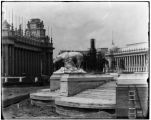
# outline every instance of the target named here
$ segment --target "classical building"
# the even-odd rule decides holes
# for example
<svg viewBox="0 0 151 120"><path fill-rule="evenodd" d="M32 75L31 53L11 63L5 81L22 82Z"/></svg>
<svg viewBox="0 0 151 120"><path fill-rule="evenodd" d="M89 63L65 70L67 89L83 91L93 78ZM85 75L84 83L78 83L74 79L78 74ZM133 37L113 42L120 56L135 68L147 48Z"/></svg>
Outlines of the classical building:
<svg viewBox="0 0 151 120"><path fill-rule="evenodd" d="M15 78L22 78L26 79L26 77L28 82L32 81L36 78L37 81L42 75L46 75L50 76L52 74L53 70L53 46L52 37L50 41L49 36L46 36L43 22L39 19L30 19L32 20L28 21L27 28L25 31L25 35L23 32L22 25L19 25L19 29L14 30L13 25L14 24L10 25L6 20L2 22L2 51L1 58L2 74L1 72L2 77L6 79L10 79Z"/></svg>
<svg viewBox="0 0 151 120"><path fill-rule="evenodd" d="M109 67L112 69L117 70L122 69L123 71L130 72L147 72L148 70L148 58L149 60L148 55L149 57L148 48L148 43L144 42L141 43L129 44L122 48L118 48L114 46L109 52L105 55L107 59L109 62Z"/></svg>

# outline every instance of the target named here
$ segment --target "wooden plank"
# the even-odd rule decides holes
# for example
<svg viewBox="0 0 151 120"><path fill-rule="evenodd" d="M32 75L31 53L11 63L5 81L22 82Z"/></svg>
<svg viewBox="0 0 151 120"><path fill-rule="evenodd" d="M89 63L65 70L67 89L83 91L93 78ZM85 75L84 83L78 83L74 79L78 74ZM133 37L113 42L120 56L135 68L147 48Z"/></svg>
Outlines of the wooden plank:
<svg viewBox="0 0 151 120"><path fill-rule="evenodd" d="M3 101L2 100L3 104L2 102L3 109L4 108L11 105L19 102L25 99L28 99L29 98L29 94L26 94L18 96L12 98L6 99Z"/></svg>

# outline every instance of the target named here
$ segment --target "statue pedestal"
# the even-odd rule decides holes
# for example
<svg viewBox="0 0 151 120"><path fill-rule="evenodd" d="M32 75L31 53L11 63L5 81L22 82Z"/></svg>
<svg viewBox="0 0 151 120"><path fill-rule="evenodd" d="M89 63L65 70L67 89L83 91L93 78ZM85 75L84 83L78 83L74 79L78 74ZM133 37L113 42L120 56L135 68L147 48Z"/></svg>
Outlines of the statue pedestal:
<svg viewBox="0 0 151 120"><path fill-rule="evenodd" d="M53 74L50 78L50 91L54 91L58 89L60 89L60 82L61 76L64 74L62 73L53 73Z"/></svg>
<svg viewBox="0 0 151 120"><path fill-rule="evenodd" d="M77 69L73 70L65 68L66 67L61 67L60 69L53 73L53 74L50 78L50 91L54 91L55 90L60 89L60 81L61 77L65 74L79 74L77 75L81 74L86 73L83 69Z"/></svg>
<svg viewBox="0 0 151 120"><path fill-rule="evenodd" d="M60 80L60 94L61 96L65 96L67 97L72 96L81 92L87 89L91 89L95 88L108 81L113 80L113 77L109 76L96 75L92 75L80 73L72 73L68 74L66 73L64 74L63 74Z"/></svg>

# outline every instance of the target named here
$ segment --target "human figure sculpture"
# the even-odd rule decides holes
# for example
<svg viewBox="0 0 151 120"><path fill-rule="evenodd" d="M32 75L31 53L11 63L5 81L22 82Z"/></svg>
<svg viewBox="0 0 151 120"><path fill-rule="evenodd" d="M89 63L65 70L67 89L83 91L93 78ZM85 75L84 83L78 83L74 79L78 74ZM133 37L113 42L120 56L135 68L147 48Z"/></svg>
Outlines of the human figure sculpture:
<svg viewBox="0 0 151 120"><path fill-rule="evenodd" d="M73 72L78 72L80 70L84 71L81 69L81 64L83 60L83 55L79 52L65 52L59 55L54 59L54 63L58 62L59 61L63 60L64 64L64 67L61 68L60 71L63 69L64 71Z"/></svg>

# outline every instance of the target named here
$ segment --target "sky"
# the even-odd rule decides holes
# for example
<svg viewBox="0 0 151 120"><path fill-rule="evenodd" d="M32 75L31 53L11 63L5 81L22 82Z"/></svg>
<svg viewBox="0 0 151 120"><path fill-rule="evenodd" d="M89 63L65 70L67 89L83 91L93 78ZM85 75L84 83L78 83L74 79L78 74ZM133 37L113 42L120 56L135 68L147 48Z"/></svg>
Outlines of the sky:
<svg viewBox="0 0 151 120"><path fill-rule="evenodd" d="M123 47L127 44L142 42L148 42L148 24L149 20L148 13L148 2L4 2L2 9L4 12L4 18L8 20L11 24L12 18L12 10L13 12L13 20L15 26L23 21L24 29L28 20L32 18L39 18L44 21L46 32L47 35L51 35L51 31L50 28L52 28L52 35L54 44L54 56L56 56L60 50L87 50L90 46L90 39L93 38L96 40L96 48L103 48L105 47L110 48L113 40L115 45L119 47Z"/></svg>

